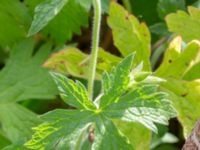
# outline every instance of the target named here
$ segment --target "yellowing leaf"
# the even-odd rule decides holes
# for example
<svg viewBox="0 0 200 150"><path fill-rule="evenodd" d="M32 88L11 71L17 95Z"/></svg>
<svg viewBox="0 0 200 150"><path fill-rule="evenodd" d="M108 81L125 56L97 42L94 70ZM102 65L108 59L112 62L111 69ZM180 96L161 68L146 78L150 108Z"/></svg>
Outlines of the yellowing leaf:
<svg viewBox="0 0 200 150"><path fill-rule="evenodd" d="M166 17L166 21L169 29L169 31L174 32L179 35L181 35L186 42L188 42L192 40L196 39L200 40L200 30L199 26L200 22L200 10L197 8L191 6L187 8L189 9L188 10L189 14L183 11L177 11L177 13L174 13L170 14Z"/></svg>
<svg viewBox="0 0 200 150"><path fill-rule="evenodd" d="M200 42L196 41L193 41L188 44L187 45L184 49L183 51L181 48L182 40L178 37L179 38L175 38L170 45L165 54L163 62L158 69L157 69L155 74L158 76L165 77L172 77L177 79L181 79L188 70L194 63L198 61L200 54Z"/></svg>
<svg viewBox="0 0 200 150"><path fill-rule="evenodd" d="M63 74L75 76L75 77L86 78L88 77L88 73L89 59L90 61L89 55L86 54L80 51L79 49L75 48L68 48L63 50L62 50L52 55L44 64L44 66L53 70L57 72L63 73ZM102 74L104 70L108 70L107 71L111 70L112 66L114 66L122 59L109 53L100 48L99 51L97 63L97 68L96 79L100 79Z"/></svg>
<svg viewBox="0 0 200 150"><path fill-rule="evenodd" d="M147 27L144 23L140 23L137 19L137 18L127 12L123 7L116 3L112 2L110 8L108 22L109 25L112 30L113 34L114 42L115 45L119 50L123 56L126 56L133 52L136 52L137 54L135 59L135 63L138 64L142 61L143 61L145 70L151 70L151 66L149 61L150 53L150 35L149 31Z"/></svg>
<svg viewBox="0 0 200 150"><path fill-rule="evenodd" d="M200 95L200 80L189 81L177 80L170 78L169 79L168 77L167 82L163 83L163 88L169 92L170 96L171 101L172 99L173 105L176 109L178 113L178 118L182 125L184 130L184 133L185 137L188 137L192 130L194 126L200 115L200 103L199 99Z"/></svg>
<svg viewBox="0 0 200 150"><path fill-rule="evenodd" d="M167 81L162 83L162 88L167 91L170 95L170 99L172 102L178 113L178 118L182 125L184 129L184 133L185 137L187 137L198 119L200 115L199 106L200 108L200 100L199 102L200 93L199 70L198 71L200 59L200 44L197 40L189 42L184 49L181 46L182 41L180 37L177 37L171 42L169 47L165 53L164 59L161 65L158 69L154 74L157 76L163 77Z"/></svg>

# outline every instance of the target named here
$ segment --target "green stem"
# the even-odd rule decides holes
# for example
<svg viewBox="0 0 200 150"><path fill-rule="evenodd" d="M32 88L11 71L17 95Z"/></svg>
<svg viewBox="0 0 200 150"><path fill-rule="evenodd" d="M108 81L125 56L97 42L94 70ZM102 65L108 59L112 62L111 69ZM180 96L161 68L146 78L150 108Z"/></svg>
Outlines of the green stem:
<svg viewBox="0 0 200 150"><path fill-rule="evenodd" d="M89 96L91 99L92 101L93 97L93 90L95 77L96 69L97 60L98 56L99 42L100 29L101 21L101 0L93 0L94 12L94 16L93 29L92 42L91 59L89 70L88 88L88 92Z"/></svg>

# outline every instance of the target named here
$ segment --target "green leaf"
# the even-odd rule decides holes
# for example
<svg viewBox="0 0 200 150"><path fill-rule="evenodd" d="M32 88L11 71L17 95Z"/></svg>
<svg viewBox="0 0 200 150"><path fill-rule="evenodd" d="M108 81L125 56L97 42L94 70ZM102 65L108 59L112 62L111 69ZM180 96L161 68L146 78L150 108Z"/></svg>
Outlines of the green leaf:
<svg viewBox="0 0 200 150"><path fill-rule="evenodd" d="M19 41L24 38L25 38L27 33L28 27L31 21L31 17L29 14L27 9L23 3L22 3L18 0L1 0L0 3L0 23L1 21L0 28L0 46L4 47L2 48L9 46L13 44L17 41Z"/></svg>
<svg viewBox="0 0 200 150"><path fill-rule="evenodd" d="M151 33L162 36L165 36L170 34L167 28L167 25L165 23L161 22L157 23L153 25L152 25L149 27L151 32Z"/></svg>
<svg viewBox="0 0 200 150"><path fill-rule="evenodd" d="M110 104L116 101L116 99L124 93L127 89L128 85L130 81L130 71L132 67L133 57L134 59L134 54L132 54L128 56L115 67L117 68L113 68L109 76L107 76L108 79L102 81L103 83L102 85L108 84L109 86L109 89L102 89L106 92L104 94L100 99L100 107L105 107L105 106ZM105 87L107 88L108 88L108 86ZM104 77L103 79L105 79ZM102 86L104 87L106 86Z"/></svg>
<svg viewBox="0 0 200 150"><path fill-rule="evenodd" d="M2 126L2 129L8 139L13 142L24 141L28 140L31 136L33 133L34 132L30 129L33 127L38 125L38 124L42 122L37 118L36 114L33 113L27 109L17 104L7 103L9 104L1 104L0 107L0 122Z"/></svg>
<svg viewBox="0 0 200 150"><path fill-rule="evenodd" d="M104 110L105 114L112 118L119 118L124 121L131 122L139 122L141 123L148 128L154 131L155 132L157 132L157 129L154 123L167 124L168 119L176 116L176 112L174 110L171 106L170 102L167 98L167 97L166 93L158 92L157 91L157 85L149 84L146 85L136 86L133 90L128 93L120 98L117 102L110 105L105 108L107 110Z"/></svg>
<svg viewBox="0 0 200 150"><path fill-rule="evenodd" d="M17 144L12 144L4 148L3 150L31 150L29 149L28 149L23 146L22 147L22 143L15 143Z"/></svg>
<svg viewBox="0 0 200 150"><path fill-rule="evenodd" d="M151 137L151 131L146 128L140 124L138 123L131 123L117 120L113 122L115 123L115 124L122 133L127 136L132 146L135 147L136 150L148 150L150 145Z"/></svg>
<svg viewBox="0 0 200 150"><path fill-rule="evenodd" d="M29 33L29 36L33 35L38 32L48 24L61 10L68 1L69 0L45 0L44 2L39 5L35 8L35 14L34 19L31 26L28 35Z"/></svg>
<svg viewBox="0 0 200 150"><path fill-rule="evenodd" d="M116 119L132 123L133 122L138 122L143 124L152 130L156 131L155 123L167 124L167 119L175 116L175 111L171 106L168 99L166 99L166 94L157 92L157 85L147 84L142 81L136 83L134 88L131 92L127 92L128 87L130 80L130 76L134 54L131 54L118 64L118 66L112 70L110 74L105 73L106 77L103 82L104 92L99 95L96 101L93 102L89 100L86 94L86 89L81 84L77 83L77 84L62 75L54 74L54 78L56 78L61 95L63 99L67 98L67 102L73 106L77 107L79 110L56 110L48 113L43 116L44 123L35 128L35 133L32 138L24 145L31 149L42 149L46 150L51 149L76 149L74 148L82 149L83 146L89 147L93 150L108 149L133 149L133 147L125 135L114 125L113 120ZM142 67L135 69L141 71ZM92 143L90 146L89 141ZM108 82L109 86L106 86Z"/></svg>
<svg viewBox="0 0 200 150"><path fill-rule="evenodd" d="M178 10L185 10L185 4L186 6L185 1L186 0L159 0L157 6L157 10L160 18L163 19L164 19L167 14L174 12Z"/></svg>
<svg viewBox="0 0 200 150"><path fill-rule="evenodd" d="M176 109L178 113L178 119L181 123L183 127L184 131L184 136L187 137L189 136L196 122L199 118L200 114L200 109L199 111L200 104L199 100L200 94L200 81L198 80L190 81L176 80L172 78L167 78L168 82L164 83L162 86L170 95L170 99L172 100L173 104L173 105Z"/></svg>
<svg viewBox="0 0 200 150"><path fill-rule="evenodd" d="M189 80L189 81L193 80L198 79L200 78L200 62L195 63L197 64L192 65L192 66L184 75L183 79L185 80Z"/></svg>
<svg viewBox="0 0 200 150"><path fill-rule="evenodd" d="M21 42L13 47L12 52L11 50L10 58L6 65L2 70L0 73L0 103L9 102L13 102L30 99L50 99L54 97L57 92L56 87L47 70L44 69L39 66L44 62L44 61L48 55L50 50L51 45L47 44L43 45L35 55L33 57L32 55L34 48L34 44L32 40L28 39Z"/></svg>
<svg viewBox="0 0 200 150"><path fill-rule="evenodd" d="M35 10L36 12L35 17L35 21L33 21L32 26L30 30L31 34L33 34L38 31L45 26L47 26L41 31L48 36L50 33L50 35L55 41L59 43L63 43L71 39L73 34L80 34L81 32L81 27L87 27L88 25L88 12L78 3L74 0L55 0L57 1L51 0L42 0L42 4L41 1L37 1L27 0L26 4L30 6L30 8L32 8L36 7ZM47 16L47 12L44 12L43 6L48 8L49 11ZM40 22L39 21L39 20L42 16L46 18ZM56 5L49 6L48 2L50 2ZM38 9L42 11L41 15L40 13L41 12L36 9ZM55 13L54 9L57 9L56 13ZM40 28L35 28L38 26ZM49 14L49 13L53 13L54 14ZM43 23L41 22L45 22L45 24ZM39 5L38 6L38 7L35 6Z"/></svg>
<svg viewBox="0 0 200 150"><path fill-rule="evenodd" d="M10 142L6 137L5 139L5 135L4 137L0 132L0 149L2 149L6 146L10 144Z"/></svg>
<svg viewBox="0 0 200 150"><path fill-rule="evenodd" d="M133 52L137 52L137 54L135 60L136 65L142 61L144 62L144 69L149 71L151 67L150 64L149 60L150 54L150 35L149 31L147 27L144 23L139 24L141 23L137 20L137 18L130 14L122 7L119 4L112 2L110 8L108 22L109 25L112 30L113 34L114 42L115 46L117 47L123 56L126 56Z"/></svg>
<svg viewBox="0 0 200 150"><path fill-rule="evenodd" d="M80 109L94 110L96 107L89 98L88 95L87 91L85 87L80 81L76 81L76 83L72 80L69 79L63 75L55 73L51 73L57 85L61 96L64 101L70 105Z"/></svg>
<svg viewBox="0 0 200 150"><path fill-rule="evenodd" d="M42 124L34 129L36 132L33 136L31 140L26 143L26 147L30 148L31 149L46 149L44 150L53 149L73 149L78 139L81 135L82 131L86 130L91 116L93 115L92 113L88 111L70 110L56 110L51 112L50 112L41 117L43 118L42 119L46 121Z"/></svg>
<svg viewBox="0 0 200 150"><path fill-rule="evenodd" d="M182 40L178 37L179 38L175 38L170 45L165 54L163 62L160 66L156 71L155 75L162 77L172 77L178 79L179 79L183 78L185 74L192 65L199 60L200 48L200 43L197 41L193 41L188 44L187 45L184 49L185 50L181 50L181 45Z"/></svg>
<svg viewBox="0 0 200 150"><path fill-rule="evenodd" d="M169 29L169 31L174 32L177 34L182 36L184 40L184 41L188 42L194 39L200 39L200 31L199 27L200 19L200 10L197 8L189 6L188 9L189 14L183 11L177 11L177 13L174 13L170 14L166 17L166 21Z"/></svg>
<svg viewBox="0 0 200 150"><path fill-rule="evenodd" d="M115 149L133 150L134 150L127 138L120 133L120 132L115 126L112 122L113 121L109 121L103 117L98 117L96 121L95 136L95 141L92 145L92 150L99 150L110 149L108 150Z"/></svg>
<svg viewBox="0 0 200 150"><path fill-rule="evenodd" d="M184 133L185 137L187 137L198 119L200 115L199 109L200 105L198 100L200 95L199 94L200 86L198 70L199 66L200 43L197 41L192 41L189 43L182 50L182 41L180 37L176 37L170 44L168 48L165 53L164 59L161 65L155 73L155 75L165 78L166 82L162 83L162 89L170 94L170 99L173 105L176 109L178 113L178 119L181 123L184 129ZM194 111L196 113L190 113Z"/></svg>
<svg viewBox="0 0 200 150"><path fill-rule="evenodd" d="M88 76L89 57L90 56L80 51L79 49L70 47L72 48L67 48L58 52L54 53L45 63L44 66L53 70L54 71L62 73L62 74L71 75L75 77L83 78L87 78ZM100 79L101 77L102 72L105 70L110 71L112 67L112 66L116 66L121 60L122 59L109 53L100 48L99 51L97 63L97 68L96 79Z"/></svg>

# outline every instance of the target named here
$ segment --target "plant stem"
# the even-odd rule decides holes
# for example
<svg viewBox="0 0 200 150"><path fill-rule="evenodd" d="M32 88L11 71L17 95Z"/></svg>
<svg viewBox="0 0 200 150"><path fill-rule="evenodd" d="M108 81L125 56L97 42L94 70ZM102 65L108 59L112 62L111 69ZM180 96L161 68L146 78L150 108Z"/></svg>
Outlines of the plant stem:
<svg viewBox="0 0 200 150"><path fill-rule="evenodd" d="M91 57L89 69L89 73L88 86L88 92L89 96L91 99L92 101L93 97L93 90L95 77L96 69L97 60L98 56L99 42L100 31L101 19L101 0L93 0L94 12L93 30L92 41Z"/></svg>

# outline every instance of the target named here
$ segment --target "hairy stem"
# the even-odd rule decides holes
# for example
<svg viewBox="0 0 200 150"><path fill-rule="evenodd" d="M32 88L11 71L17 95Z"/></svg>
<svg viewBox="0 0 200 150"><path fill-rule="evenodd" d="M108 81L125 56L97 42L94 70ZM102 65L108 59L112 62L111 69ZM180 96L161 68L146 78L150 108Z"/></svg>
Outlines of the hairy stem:
<svg viewBox="0 0 200 150"><path fill-rule="evenodd" d="M96 69L97 59L98 55L99 41L100 32L101 18L101 0L93 0L94 12L94 18L93 27L92 44L91 57L89 69L89 73L88 86L88 93L90 98L92 99L93 97L93 90L95 77Z"/></svg>

